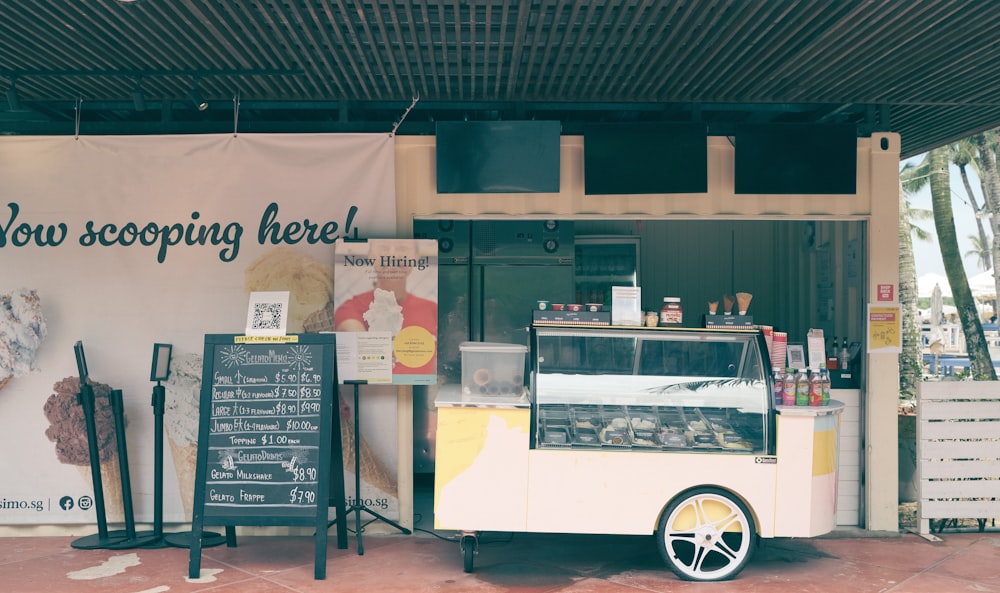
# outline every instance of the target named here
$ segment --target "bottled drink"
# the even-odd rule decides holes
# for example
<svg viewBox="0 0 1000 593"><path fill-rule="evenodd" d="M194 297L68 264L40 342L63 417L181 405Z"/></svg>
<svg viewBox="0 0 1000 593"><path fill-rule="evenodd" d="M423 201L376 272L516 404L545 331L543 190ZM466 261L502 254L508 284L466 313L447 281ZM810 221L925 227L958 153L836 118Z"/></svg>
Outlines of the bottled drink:
<svg viewBox="0 0 1000 593"><path fill-rule="evenodd" d="M808 375L806 374L805 369L798 369L795 378L796 389L795 390L795 406L807 406L809 403L809 394L810 388Z"/></svg>
<svg viewBox="0 0 1000 593"><path fill-rule="evenodd" d="M785 384L785 372L780 368L773 368L773 395L774 405L783 405Z"/></svg>
<svg viewBox="0 0 1000 593"><path fill-rule="evenodd" d="M783 397L783 405L788 406L794 406L796 403L796 380L794 372L794 369L789 367L785 371L785 375Z"/></svg>
<svg viewBox="0 0 1000 593"><path fill-rule="evenodd" d="M822 400L821 405L828 406L830 401L831 379L825 364L821 363L819 372L822 386Z"/></svg>
<svg viewBox="0 0 1000 593"><path fill-rule="evenodd" d="M834 336L829 348L826 352L826 361L827 369L839 369L839 351L837 338Z"/></svg>
<svg viewBox="0 0 1000 593"><path fill-rule="evenodd" d="M818 406L822 405L822 401L823 387L819 370L814 371L810 369L809 373L808 382L809 387L808 404L810 406Z"/></svg>
<svg viewBox="0 0 1000 593"><path fill-rule="evenodd" d="M841 371L845 371L849 370L849 353L847 345L847 341L845 337L841 344L841 348L839 352L839 365Z"/></svg>

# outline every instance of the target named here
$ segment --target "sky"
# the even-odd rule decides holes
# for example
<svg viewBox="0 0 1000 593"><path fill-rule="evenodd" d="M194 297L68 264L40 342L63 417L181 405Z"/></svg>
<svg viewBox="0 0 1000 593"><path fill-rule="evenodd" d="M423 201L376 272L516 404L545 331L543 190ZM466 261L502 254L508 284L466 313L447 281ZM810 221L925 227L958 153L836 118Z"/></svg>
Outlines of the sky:
<svg viewBox="0 0 1000 593"><path fill-rule="evenodd" d="M974 255L964 256L966 252L974 250L969 235L978 235L974 212L970 204L957 167L950 166L950 178L952 190L952 205L959 247L964 259L967 277L971 277L985 271L978 267L977 259ZM921 241L914 238L913 245L916 267L918 277L928 273L933 273L944 276L945 272L941 257L933 219L914 221L919 226L932 235L929 241ZM925 185L921 191L908 197L911 208L932 209L929 185ZM982 206L983 200L979 180L973 171L969 170L970 181L978 203ZM901 162L901 166L907 162L917 164L925 157L921 155Z"/></svg>

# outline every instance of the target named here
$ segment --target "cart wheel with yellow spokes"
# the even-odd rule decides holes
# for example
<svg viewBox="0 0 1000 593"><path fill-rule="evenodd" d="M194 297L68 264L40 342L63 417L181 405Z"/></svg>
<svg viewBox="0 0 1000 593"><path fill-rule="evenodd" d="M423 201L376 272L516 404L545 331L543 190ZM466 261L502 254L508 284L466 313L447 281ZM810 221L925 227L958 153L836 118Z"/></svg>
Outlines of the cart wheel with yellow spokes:
<svg viewBox="0 0 1000 593"><path fill-rule="evenodd" d="M718 581L731 579L743 569L749 560L757 542L757 535L753 517L744 503L733 494L719 488L702 487L687 491L671 501L662 515L658 525L657 542L662 557L673 572L683 580L696 581Z"/></svg>

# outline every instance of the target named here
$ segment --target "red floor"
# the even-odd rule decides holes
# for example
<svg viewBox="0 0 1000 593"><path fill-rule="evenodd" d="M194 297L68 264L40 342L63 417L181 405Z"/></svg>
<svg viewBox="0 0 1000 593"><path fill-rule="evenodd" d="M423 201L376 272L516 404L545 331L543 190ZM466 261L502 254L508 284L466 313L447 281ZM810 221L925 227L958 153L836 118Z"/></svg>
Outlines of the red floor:
<svg viewBox="0 0 1000 593"><path fill-rule="evenodd" d="M359 556L353 534L346 550L337 549L334 531L330 533L326 580L314 579L314 537L240 537L236 548L221 546L203 549L201 578L187 579L189 550L181 548L114 550L78 550L70 546L75 537L29 537L0 539L0 590L11 593L99 592L103 593L276 592L466 592L652 592L679 591L763 593L827 591L897 593L1000 592L1000 533L942 533L942 542L929 542L913 534L885 537L831 537L803 540L767 540L737 579L722 583L688 583L679 580L662 564L652 538L640 537L484 533L473 573L465 573L458 543L419 531L414 535L363 535L365 555Z"/></svg>

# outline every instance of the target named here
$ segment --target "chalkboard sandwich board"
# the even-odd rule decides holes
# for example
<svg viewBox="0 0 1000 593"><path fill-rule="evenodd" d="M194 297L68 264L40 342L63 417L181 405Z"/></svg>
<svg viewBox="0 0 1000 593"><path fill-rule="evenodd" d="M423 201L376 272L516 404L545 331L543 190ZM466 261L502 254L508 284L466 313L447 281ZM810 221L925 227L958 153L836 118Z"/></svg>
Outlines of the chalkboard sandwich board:
<svg viewBox="0 0 1000 593"><path fill-rule="evenodd" d="M204 525L227 526L227 534L232 526L314 526L316 531L315 579L325 579L328 512L333 503L338 517L345 517L345 503L340 423L333 421L337 379L335 334L313 334L261 337L225 334L206 334L200 405L198 452L189 570L191 579L199 576ZM338 520L338 547L346 548L346 525Z"/></svg>

